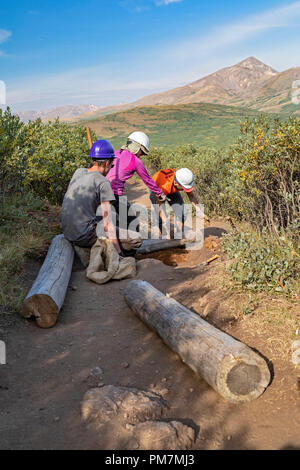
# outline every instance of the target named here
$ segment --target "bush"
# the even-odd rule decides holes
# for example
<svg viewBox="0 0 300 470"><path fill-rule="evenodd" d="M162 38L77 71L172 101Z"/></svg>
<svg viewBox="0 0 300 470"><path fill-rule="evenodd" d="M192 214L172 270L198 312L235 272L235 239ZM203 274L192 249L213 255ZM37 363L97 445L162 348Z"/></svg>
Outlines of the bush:
<svg viewBox="0 0 300 470"><path fill-rule="evenodd" d="M261 233L250 229L246 231L236 231L225 236L223 244L228 256L233 259L228 270L235 284L235 285L252 290L267 290L279 292L290 293L297 287L297 279L299 279L300 265L300 257L299 250L300 246L283 233L281 235L279 241L271 236L264 228Z"/></svg>
<svg viewBox="0 0 300 470"><path fill-rule="evenodd" d="M8 162L11 157L14 151L18 135L23 125L18 116L12 115L8 107L5 112L0 108L0 191L3 196L7 190L8 191L14 183L14 179L10 177L9 172L8 166Z"/></svg>
<svg viewBox="0 0 300 470"><path fill-rule="evenodd" d="M75 170L80 167L86 167L89 162L88 155L89 151L89 147L85 129L79 126L71 127L67 124L59 122L59 120L45 124L39 119L23 126L18 135L13 153L9 158L7 163L11 173L18 182L28 191L43 198L47 198L52 203L61 203L69 182Z"/></svg>
<svg viewBox="0 0 300 470"><path fill-rule="evenodd" d="M291 117L286 123L276 120L272 123L264 118L252 122L246 121L241 129L242 135L237 145L229 151L230 164L230 175L226 192L226 196L230 205L232 215L242 220L246 220L259 229L266 227L277 236L280 228L286 228L300 220L300 118Z"/></svg>
<svg viewBox="0 0 300 470"><path fill-rule="evenodd" d="M195 178L195 189L200 203L204 204L207 213L214 213L222 215L226 215L227 209L224 200L224 194L226 187L229 170L228 165L229 161L226 153L209 149L198 148L192 145L178 147L174 150L164 150L156 148L152 150L145 161L146 165L151 166L153 173L161 169L170 168L178 169L183 167L187 167L193 171Z"/></svg>
<svg viewBox="0 0 300 470"><path fill-rule="evenodd" d="M300 118L292 117L287 121L271 120L263 117L252 121L246 121L241 127L241 135L236 145L223 152L195 147L190 145L172 150L153 149L147 159L155 171L169 167L178 168L186 166L195 173L195 187L201 201L209 212L214 212L220 215L229 215L241 221L249 222L260 230L265 227L274 234L278 235L280 228L286 229L300 220Z"/></svg>

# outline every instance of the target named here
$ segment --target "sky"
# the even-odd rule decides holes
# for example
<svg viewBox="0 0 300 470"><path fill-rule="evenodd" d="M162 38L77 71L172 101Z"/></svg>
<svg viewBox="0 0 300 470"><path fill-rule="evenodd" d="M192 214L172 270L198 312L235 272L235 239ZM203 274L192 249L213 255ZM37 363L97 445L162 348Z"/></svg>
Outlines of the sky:
<svg viewBox="0 0 300 470"><path fill-rule="evenodd" d="M254 56L279 71L300 65L300 1L270 1L246 0L242 1L160 0L10 0L0 0L0 80L6 84L6 104L16 111L41 110L57 106L88 104L105 106L134 101L148 94L163 91L186 84L224 67L232 65L250 56Z"/></svg>

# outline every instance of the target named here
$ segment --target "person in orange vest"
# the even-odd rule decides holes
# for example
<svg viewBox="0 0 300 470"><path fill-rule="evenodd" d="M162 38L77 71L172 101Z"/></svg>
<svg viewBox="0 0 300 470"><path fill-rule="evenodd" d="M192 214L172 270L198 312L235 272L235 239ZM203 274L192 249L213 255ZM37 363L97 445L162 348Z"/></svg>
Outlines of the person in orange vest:
<svg viewBox="0 0 300 470"><path fill-rule="evenodd" d="M176 222L179 229L182 229L182 225L184 221L184 201L179 191L184 191L187 195L189 200L196 210L196 216L205 218L203 219L209 222L209 218L205 215L199 205L198 200L194 193L194 176L192 171L187 168L182 168L178 170L177 170L171 168L158 171L152 178L158 187L162 190L174 212ZM163 210L159 210L159 227L162 231L163 222L166 222L166 216ZM150 200L154 206L158 203L157 198L154 193L150 192Z"/></svg>

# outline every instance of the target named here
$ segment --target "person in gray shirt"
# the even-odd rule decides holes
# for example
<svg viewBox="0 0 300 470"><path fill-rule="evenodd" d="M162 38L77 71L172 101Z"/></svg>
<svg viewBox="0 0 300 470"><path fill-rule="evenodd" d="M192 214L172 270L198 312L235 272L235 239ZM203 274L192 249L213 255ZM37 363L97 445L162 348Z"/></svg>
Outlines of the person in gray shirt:
<svg viewBox="0 0 300 470"><path fill-rule="evenodd" d="M116 229L113 219L111 207L111 203L115 198L110 183L105 177L112 167L115 156L113 147L110 142L103 140L98 140L92 146L89 154L92 159L92 166L88 169L84 168L80 168L76 170L70 182L64 198L60 215L60 221L62 230L65 237L76 245L83 247L91 247L97 240L96 228L98 222L102 221L105 234L107 238L111 239L118 253L123 254L117 236ZM97 216L96 213L99 206L101 207L102 216Z"/></svg>

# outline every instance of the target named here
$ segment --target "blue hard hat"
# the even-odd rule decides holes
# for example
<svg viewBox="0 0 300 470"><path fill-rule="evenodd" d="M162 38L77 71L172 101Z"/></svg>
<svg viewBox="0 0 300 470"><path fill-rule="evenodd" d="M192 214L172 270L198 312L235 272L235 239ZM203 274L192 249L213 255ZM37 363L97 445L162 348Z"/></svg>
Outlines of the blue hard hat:
<svg viewBox="0 0 300 470"><path fill-rule="evenodd" d="M115 156L114 149L112 145L109 141L102 139L104 140L99 140L94 142L90 150L89 156L92 158L105 159L115 158Z"/></svg>

